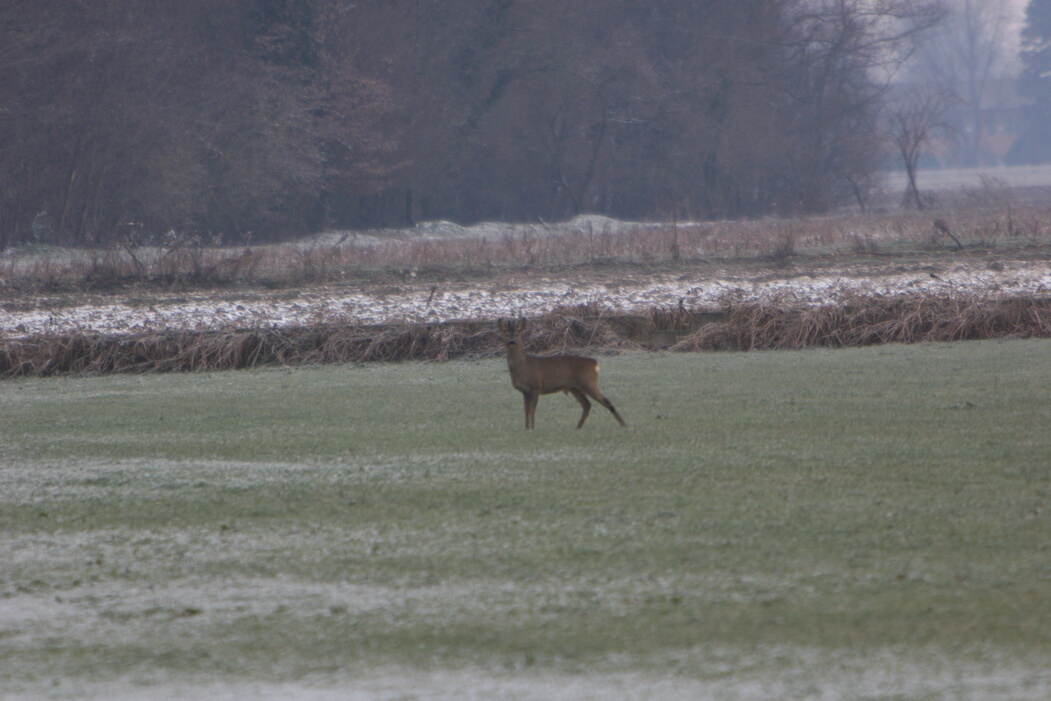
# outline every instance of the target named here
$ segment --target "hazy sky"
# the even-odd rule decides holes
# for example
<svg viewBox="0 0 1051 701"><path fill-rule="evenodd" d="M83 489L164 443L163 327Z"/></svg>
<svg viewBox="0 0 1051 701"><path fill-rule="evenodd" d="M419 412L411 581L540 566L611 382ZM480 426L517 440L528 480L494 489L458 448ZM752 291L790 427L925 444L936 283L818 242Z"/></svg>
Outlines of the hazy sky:
<svg viewBox="0 0 1051 701"><path fill-rule="evenodd" d="M1028 0L982 0L993 3L1002 2L1010 19L1009 24L1008 39L1011 43L1011 54L1016 57L1020 38L1020 34L1024 21L1024 15ZM1016 69L1020 67L1016 61L1013 67Z"/></svg>

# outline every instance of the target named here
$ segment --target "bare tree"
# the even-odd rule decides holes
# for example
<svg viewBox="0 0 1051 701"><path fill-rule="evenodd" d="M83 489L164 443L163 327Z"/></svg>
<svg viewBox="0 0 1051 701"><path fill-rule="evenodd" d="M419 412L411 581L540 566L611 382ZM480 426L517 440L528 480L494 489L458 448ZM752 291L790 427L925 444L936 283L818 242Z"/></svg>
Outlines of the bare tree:
<svg viewBox="0 0 1051 701"><path fill-rule="evenodd" d="M953 93L962 112L959 131L963 161L968 164L983 164L982 137L987 128L983 118L983 106L992 98L994 83L1007 75L1010 68L1008 33L1009 18L1006 3L977 0L949 0L948 7L950 11L946 21L920 47L910 73L915 81L936 84L940 90Z"/></svg>
<svg viewBox="0 0 1051 701"><path fill-rule="evenodd" d="M15 1L0 7L0 123L6 138L0 160L0 245L35 239L71 245L103 245L121 230L160 234L171 230L211 236L301 230L319 227L325 191L374 191L382 184L389 138L379 126L389 102L383 81L363 76L321 29L330 29L333 39L343 36L336 0L302 0L292 3L138 0L101 0L89 3L54 0Z"/></svg>
<svg viewBox="0 0 1051 701"><path fill-rule="evenodd" d="M343 0L186 0L177 4L158 0L11 0L0 7L0 124L6 137L0 164L0 243L39 238L73 244L101 243L129 221L147 231L268 235L338 225L382 225L437 218L463 220L560 218L591 211L626 217L681 216L727 217L823 210L852 198L862 206L883 152L876 137L889 80L921 34L941 17L937 0L461 0L347 3Z"/></svg>
<svg viewBox="0 0 1051 701"><path fill-rule="evenodd" d="M823 209L844 189L860 202L864 195L861 188L879 160L873 137L891 80L922 38L945 17L942 2L916 2L912 0L798 0L786 3L786 59L783 64L786 114L791 115L794 134L790 177L794 200L788 204L794 209Z"/></svg>
<svg viewBox="0 0 1051 701"><path fill-rule="evenodd" d="M901 158L907 177L905 200L920 210L926 209L926 203L917 185L917 169L919 161L924 152L934 146L938 139L951 137L953 132L952 125L944 118L956 99L952 93L936 86L912 84L903 89L897 97L887 116L889 134Z"/></svg>
<svg viewBox="0 0 1051 701"><path fill-rule="evenodd" d="M1018 163L1051 163L1051 136L1047 127L1051 120L1051 0L1030 0L1026 7L1024 27L1022 33L1021 57L1022 69L1019 88L1034 102L1029 109L1022 132L1012 148L1011 161Z"/></svg>
<svg viewBox="0 0 1051 701"><path fill-rule="evenodd" d="M1 218L15 242L33 236L57 243L88 244L102 241L119 227L166 224L180 227L193 207L200 171L194 167L195 129L189 128L196 81L206 70L192 38L200 28L191 19L202 8L203 0L191 0L178 6L110 0L93 3L65 3L43 0L12 9L5 5L0 15L19 11L17 22L0 24L10 30L21 53L1 69L7 156L2 165L5 176L15 173L21 186L17 193L5 193L0 204ZM27 227L27 217L46 219L47 226Z"/></svg>

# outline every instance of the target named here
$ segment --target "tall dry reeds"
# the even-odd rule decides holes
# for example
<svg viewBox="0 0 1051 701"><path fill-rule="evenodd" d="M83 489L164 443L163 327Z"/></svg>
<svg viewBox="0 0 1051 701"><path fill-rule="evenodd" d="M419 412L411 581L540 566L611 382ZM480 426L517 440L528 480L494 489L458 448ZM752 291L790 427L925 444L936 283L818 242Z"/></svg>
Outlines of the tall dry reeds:
<svg viewBox="0 0 1051 701"><path fill-rule="evenodd" d="M456 358L493 356L502 352L502 343L493 322L464 322L445 324L410 324L352 327L333 325L228 331L186 331L132 335L83 334L53 335L0 341L0 378L87 373L198 371L247 368L269 365L291 365L396 361L445 361ZM616 333L608 321L565 310L561 314L544 316L530 324L529 346L539 351L576 350L589 346L610 349L640 347Z"/></svg>
<svg viewBox="0 0 1051 701"><path fill-rule="evenodd" d="M595 305L565 308L531 321L527 342L531 352L562 352L589 349L595 352L669 348L674 351L801 349L814 346L840 348L880 344L1008 338L1051 338L1051 299L971 297L860 297L845 305L792 308L766 303L740 303L723 314L675 309L655 309L644 315L618 317ZM412 324L360 327L332 325L224 331L154 333L135 335L75 334L0 341L0 378L86 373L200 371L282 365L407 361L442 361L467 357L490 357L502 354L502 344L493 322L479 321L443 324Z"/></svg>
<svg viewBox="0 0 1051 701"><path fill-rule="evenodd" d="M881 344L976 340L998 338L1051 338L1051 299L985 297L976 295L946 297L926 296L860 297L844 305L825 305L803 308L786 308L768 303L748 303L735 306L726 321L706 325L673 346L674 351L735 350L783 350L816 347L846 348Z"/></svg>
<svg viewBox="0 0 1051 701"><path fill-rule="evenodd" d="M904 244L916 249L954 248L938 234L929 214L902 212L878 215L838 215L805 219L621 225L587 223L560 227L511 228L500 234L427 237L405 232L382 232L377 236L356 237L348 234L336 240L326 237L284 245L223 247L196 239L177 238L163 246L137 248L125 243L102 251L53 249L13 253L0 260L0 280L7 292L30 289L91 289L143 284L196 286L259 285L271 287L359 279L418 271L470 271L482 274L515 268L621 264L673 264L736 258L765 260L776 263L809 251L871 254ZM952 233L968 246L988 248L1042 240L1051 234L1051 211L1013 205L1009 208L974 208L938 215Z"/></svg>

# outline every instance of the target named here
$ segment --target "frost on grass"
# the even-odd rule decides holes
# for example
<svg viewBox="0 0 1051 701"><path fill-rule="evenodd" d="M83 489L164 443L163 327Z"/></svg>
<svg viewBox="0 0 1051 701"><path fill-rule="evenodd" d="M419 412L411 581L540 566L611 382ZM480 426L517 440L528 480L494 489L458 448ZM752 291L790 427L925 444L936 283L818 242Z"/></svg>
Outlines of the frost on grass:
<svg viewBox="0 0 1051 701"><path fill-rule="evenodd" d="M1045 701L1051 694L1051 675L1029 666L1023 660L990 658L983 666L963 665L939 655L907 656L893 650L867 655L829 654L822 651L766 649L736 650L711 646L692 651L688 657L668 661L668 673L614 671L584 672L533 671L519 664L506 668L417 669L388 666L351 673L317 675L295 682L208 681L196 682L145 674L105 683L76 680L57 681L45 690L29 690L16 698L57 700L160 701L203 697L215 701L385 701L479 701L495 699L514 701L680 701L684 699L718 699L726 701L780 701L798 698L826 701L875 698L922 699ZM682 664L699 674L683 673Z"/></svg>
<svg viewBox="0 0 1051 701"><path fill-rule="evenodd" d="M481 642L451 664L425 653L423 664L399 666L397 656L377 666L339 651L342 644L419 630L482 629L494 620L508 622L511 636L521 621L560 626L562 621L637 615L640 599L701 598L715 604L765 596L812 597L806 572L743 578L712 573L611 577L559 572L541 577L487 570L460 575L426 571L448 560L492 562L519 534L515 520L466 512L451 520L418 524L362 518L315 519L308 513L274 522L131 525L92 527L71 519L67 510L79 502L113 510L131 502L176 495L203 503L216 493L282 495L289 486L305 484L321 491L342 486L384 487L418 483L426 471L430 487L489 479L513 499L517 480L537 479L534 471L513 468L516 455L467 450L451 453L347 458L317 463L194 461L78 461L0 465L0 505L48 509L57 526L10 528L0 544L0 659L18 659L17 668L0 669L0 681L15 698L95 699L236 698L283 699L682 699L880 698L1043 699L1051 693L1051 677L1039 660L979 646L950 653L914 646L859 651L720 644L717 640L673 650L615 654L583 664L555 658L538 662L524 653L490 653ZM595 538L638 538L631 518L568 521L568 527L595 530ZM559 541L567 524L554 518L534 522L519 550ZM553 463L580 458L586 446L538 451L527 458ZM171 669L170 659L191 660L192 668Z"/></svg>

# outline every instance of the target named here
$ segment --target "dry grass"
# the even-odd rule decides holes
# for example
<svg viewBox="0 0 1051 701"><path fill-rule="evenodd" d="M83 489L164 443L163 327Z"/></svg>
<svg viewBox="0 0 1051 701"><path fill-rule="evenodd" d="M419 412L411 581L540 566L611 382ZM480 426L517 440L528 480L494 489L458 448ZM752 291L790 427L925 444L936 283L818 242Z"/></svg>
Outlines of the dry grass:
<svg viewBox="0 0 1051 701"><path fill-rule="evenodd" d="M904 296L859 298L846 305L830 305L802 308L763 303L738 303L714 321L711 313L695 313L682 308L656 309L639 316L615 316L595 304L561 309L531 322L528 343L532 352L611 351L669 348L674 351L801 349L814 346L842 348L881 344L1009 338L1051 337L1051 300L1023 298ZM138 335L78 334L0 341L0 378L82 373L201 371L263 366L387 361L439 361L468 357L490 357L502 354L502 343L492 322L446 323L356 327L325 325L231 331L154 333Z"/></svg>
<svg viewBox="0 0 1051 701"><path fill-rule="evenodd" d="M268 365L289 365L387 361L442 361L466 357L490 357L501 353L503 346L494 325L483 321L430 325L418 324L354 327L330 325L232 331L198 332L191 331L132 335L74 334L66 336L42 336L27 339L0 341L0 378L85 373L198 371L247 368ZM642 347L614 329L610 320L594 315L596 308L583 307L574 309L565 308L530 323L530 348L540 351L561 351L597 347L608 350Z"/></svg>
<svg viewBox="0 0 1051 701"><path fill-rule="evenodd" d="M134 285L191 286L257 285L280 286L371 278L380 274L402 274L429 269L487 274L515 268L559 268L576 265L659 264L726 259L782 260L809 252L854 254L876 254L895 246L922 250L953 247L953 243L933 225L935 214L902 212L876 215L842 215L790 220L737 221L652 225L619 225L587 223L578 226L519 228L495 235L430 238L392 231L364 242L347 235L337 240L317 239L312 244L230 248L197 239L178 240L159 247L134 247L126 242L104 251L53 249L15 252L0 263L0 281L9 293L27 290L94 289ZM1013 206L977 207L936 215L966 246L984 249L1042 241L1051 234L1051 210Z"/></svg>
<svg viewBox="0 0 1051 701"><path fill-rule="evenodd" d="M902 296L893 298L873 297L859 298L846 305L824 305L802 309L759 303L742 304L732 309L726 321L705 326L671 347L674 351L799 349L810 347L855 347L880 344L975 340L999 338L1051 338L1051 300L1026 298Z"/></svg>
<svg viewBox="0 0 1051 701"><path fill-rule="evenodd" d="M806 254L882 255L887 250L956 248L942 230L975 251L1043 245L1051 232L1051 211L1012 204L939 213L940 229L930 214L910 213L819 217L810 219L625 226L587 223L576 228L520 229L494 237L421 238L398 233L366 243L349 239L260 247L225 248L196 240L175 240L162 247L138 248L126 242L107 251L42 251L5 256L0 266L0 293L14 299L27 290L82 289L143 285L216 287L226 285L292 286L430 269L479 272L497 277L511 268L531 267L557 269L580 264L664 264L724 258L783 259ZM928 341L1051 336L1051 300L956 295L941 297L863 297L844 305L793 307L785 304L732 302L716 315L681 307L657 308L638 316L614 316L599 305L558 309L531 325L530 348L538 352L592 349L670 348L680 351L837 347ZM0 340L0 377L87 373L191 371L283 365L487 357L503 352L491 323L479 322L346 327L337 324L231 330L154 332L133 335L75 334Z"/></svg>
<svg viewBox="0 0 1051 701"><path fill-rule="evenodd" d="M0 372L4 376L45 376L57 374L81 373L195 371L246 368L267 365L315 364L385 360L444 359L468 354L479 343L475 336L462 331L420 326L351 329L329 326L221 332L176 332L133 336L77 334L69 336L48 336L6 343L0 350Z"/></svg>

